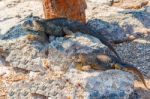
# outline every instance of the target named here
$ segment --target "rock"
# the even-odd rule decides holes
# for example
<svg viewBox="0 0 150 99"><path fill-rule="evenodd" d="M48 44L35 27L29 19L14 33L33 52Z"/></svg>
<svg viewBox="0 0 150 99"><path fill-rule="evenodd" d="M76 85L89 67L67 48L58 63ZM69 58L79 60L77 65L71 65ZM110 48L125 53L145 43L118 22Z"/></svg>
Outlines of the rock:
<svg viewBox="0 0 150 99"><path fill-rule="evenodd" d="M29 76L29 80L32 80L36 79L37 76L38 78L39 72L36 72L30 71Z"/></svg>
<svg viewBox="0 0 150 99"><path fill-rule="evenodd" d="M109 7L102 10L106 10L101 12L102 13L106 13L106 15L102 16L97 16L97 14L95 14L95 16L87 22L88 25L96 31L100 33L105 36L108 40L112 41L117 40L122 40L130 37L131 36L135 36L137 38L141 38L143 34L144 35L148 35L150 30L149 29L150 25L149 20L150 19L149 14L144 12L144 11L126 10L120 11L122 10L118 10L119 13L112 13L110 12L115 12L115 9ZM96 13L99 12L99 10L98 10L94 12ZM95 18L97 17L100 17L100 19ZM110 9L114 11L112 11L108 10Z"/></svg>
<svg viewBox="0 0 150 99"><path fill-rule="evenodd" d="M129 92L133 92L133 84L132 86L133 80L133 76L127 73L128 74L124 74L124 72L120 71L111 70L103 72L93 72L89 73L85 72L79 72L75 70L72 69L70 72L66 73L66 77L69 79L70 83L72 83L78 87L76 88L86 89L85 95L86 99L90 99L97 98L95 99L108 98L113 97L112 94L114 94L114 97L128 98L128 95L126 95L131 93ZM114 78L118 78L117 80Z"/></svg>
<svg viewBox="0 0 150 99"><path fill-rule="evenodd" d="M145 7L145 12L150 14L150 6L146 6L148 7Z"/></svg>
<svg viewBox="0 0 150 99"><path fill-rule="evenodd" d="M54 68L51 68L50 62L56 61L56 59L50 60L50 55L55 55L59 57L59 55L64 55L64 50L62 46L55 46L51 48L58 48L63 52L57 51L54 53L50 54L51 49L48 49L49 45L51 47L52 44L46 44L40 41L27 41L26 36L30 33L21 29L17 30L15 25L15 31L14 30L5 35L3 40L0 40L0 55L4 56L0 62L0 65L2 65L1 70L4 67L9 67L13 68L15 67L22 68L23 71L14 71L12 68L11 72L16 72L15 76L9 75L10 73L5 71L5 72L0 73L4 76L0 76L0 98L6 98L6 96L10 98L16 99L17 96L21 99L40 98L56 99L54 98L62 99L62 96L65 95L64 98L72 98L74 96L78 96L77 98L83 99L83 97L86 99L89 97L101 97L102 94L99 93L99 90L94 91L90 91L82 90L82 88L86 88L77 83L84 81L83 85L86 85L86 80L82 79L84 77L89 75L89 82L96 83L91 79L100 78L96 75L102 76L99 75L99 71L95 71L93 70L85 72L75 70L73 64L67 63L72 65L64 67L71 67L66 69L66 71L62 70L63 66L59 64L63 62L69 62L63 60L66 58L59 59L58 66L54 66ZM102 5L92 2L93 0L86 0L91 2L87 2L88 6L87 13L87 19L100 19L103 21L100 26L104 26L104 28L99 30L101 31L107 29L102 33L106 34L108 33L107 37L113 39L119 38L115 36L119 34L120 38L130 34L139 33L144 34L144 35L149 33L150 23L150 17L149 13L145 10L141 9L140 10L136 9L123 9L119 6L113 7L115 6L108 6L110 2ZM27 0L29 1L23 0L1 0L0 13L0 33L3 34L9 29L31 13L33 11L33 15L42 16L43 14L42 3L37 0ZM149 60L150 51L149 42L150 37L143 37L132 42L127 44L126 43L120 44L116 47L117 51L124 60L135 64L135 66L139 68L148 78L150 77L149 66L150 63ZM7 57L11 57L10 52L12 54L14 50L17 56L17 50L18 48L18 53L21 53L20 45L25 46L27 45L31 47L31 50L35 50L34 52L39 55L33 55L34 58L41 56L39 60L36 58L35 61L38 65L37 67L33 65L26 65L23 63L25 60L20 61L21 55L19 58L19 54L17 59L13 56L14 60ZM149 91L145 92L146 90L141 89L146 87L142 86L140 89L138 85L138 87L140 92L137 91L133 92L134 98L133 99L143 97L146 99L150 98ZM107 97L111 96L117 99L116 95L124 97L124 92L121 91L115 92L109 91L113 93L107 94ZM144 0L123 0L126 1L131 1L127 5L135 6L133 5L139 1L146 1ZM10 60L11 65L5 65L6 58ZM14 4L12 8L7 8L6 6L11 3ZM52 41L58 45L62 45L57 43L55 37ZM65 43L63 46L66 48L70 45ZM64 92L65 94L58 95L57 92ZM37 44L39 46L43 45L42 47L34 48ZM130 74L123 72L125 77ZM94 0L96 2L104 2L101 0ZM80 52L88 50L83 48ZM20 1L19 4L13 2L15 1ZM21 79L25 74L26 79ZM17 18L18 12L21 18ZM22 51L29 52L31 55L33 51L31 53L26 50ZM114 71L120 75L119 71ZM56 90L58 86L61 90ZM18 63L15 66L15 60ZM48 86L44 92L45 86ZM109 77L114 77L111 75L107 78L110 79ZM100 28L98 26L93 29ZM0 39L2 39L2 35L0 35ZM135 97L138 93L139 97ZM72 50L69 50L70 55ZM31 87L32 91L28 90ZM140 2L136 4L141 5ZM70 78L74 80L71 80L66 78ZM86 87L90 89L93 87ZM5 13L9 11L11 13ZM108 24L102 24L106 22ZM112 34L114 37L110 37ZM60 38L56 38L60 41ZM119 79L113 79L114 81ZM102 99L106 97L104 95ZM39 63L41 64L39 68ZM22 94L17 94L20 92ZM46 54L49 53L49 56ZM24 71L28 71L29 72L24 72ZM68 75L71 74L71 77ZM33 7L33 5L37 5ZM63 42L67 39L63 40ZM1 51L1 47L3 48ZM42 51L38 49L42 49ZM46 85L42 87L42 85ZM123 85L123 87L127 85ZM103 89L99 89L103 91ZM117 1L119 0L112 0Z"/></svg>
<svg viewBox="0 0 150 99"><path fill-rule="evenodd" d="M117 3L121 0L113 0L113 3Z"/></svg>
<svg viewBox="0 0 150 99"><path fill-rule="evenodd" d="M29 36L31 32L30 32L23 30L19 25L13 28L8 32L5 35L4 34L0 44L0 45L4 51L2 54L4 54L3 56L5 57L5 61L7 61L12 67L16 67L27 70L38 71L42 70L45 68L42 65L42 58L43 60L45 56L46 58L45 52L46 48L45 44L44 44L40 41L30 41L28 38L28 34ZM38 36L39 35L35 33L35 35L36 35ZM36 69L35 67L36 65Z"/></svg>
<svg viewBox="0 0 150 99"><path fill-rule="evenodd" d="M42 56L40 55L40 51L41 53L43 52L39 50L42 50L44 48L44 44L43 46L42 44L38 42L33 42L36 43L37 43L37 45L33 45L33 46L27 43L23 43L26 41L22 39L18 40L17 42L15 41L10 43L11 45L10 49L12 48L12 50L10 50L9 55L6 57L6 61L10 63L11 66L20 68L28 70L37 71L43 70L42 63ZM36 69L35 67L36 65Z"/></svg>
<svg viewBox="0 0 150 99"><path fill-rule="evenodd" d="M5 65L5 61L1 56L0 58L0 66L4 66Z"/></svg>
<svg viewBox="0 0 150 99"><path fill-rule="evenodd" d="M0 66L0 76L2 76L9 73L10 72L8 68L3 66Z"/></svg>
<svg viewBox="0 0 150 99"><path fill-rule="evenodd" d="M86 86L87 90L90 92L89 99L98 98L96 99L106 98L110 99L111 98L122 98L126 99L130 98L127 96L133 92L133 91L132 87L133 88L132 84L133 82L133 78L130 74L130 77L127 73L127 75L120 71L115 71L111 70L109 71L103 72L101 73L96 77L89 78ZM117 78L117 80L114 79ZM127 77L124 76L126 75ZM110 76L111 75L113 76Z"/></svg>
<svg viewBox="0 0 150 99"><path fill-rule="evenodd" d="M8 95L9 98L15 97L17 94L21 94L19 95L20 99L22 97L30 98L28 97L48 97L53 99L56 98L58 99L63 98L71 97L71 98L75 97L77 98L82 97L87 99L100 98L123 98L128 99L130 94L133 92L133 80L134 80L132 75L128 73L122 72L123 71L112 70L104 72L90 72L92 73L78 71L74 69L72 69L72 70L65 74L63 78L56 80L50 80L41 79L40 77L36 80L29 82L31 83L26 82L22 82L14 84L9 88ZM46 76L45 74L44 78Z"/></svg>
<svg viewBox="0 0 150 99"><path fill-rule="evenodd" d="M89 2L95 3L96 5L96 3L100 5L106 5L111 6L113 2L113 0L86 0Z"/></svg>
<svg viewBox="0 0 150 99"><path fill-rule="evenodd" d="M147 75L149 78L150 76L150 70Z"/></svg>
<svg viewBox="0 0 150 99"><path fill-rule="evenodd" d="M120 7L124 9L141 9L141 8L146 6L149 2L148 0L120 0L120 2L114 2L113 5L114 6Z"/></svg>
<svg viewBox="0 0 150 99"><path fill-rule="evenodd" d="M58 37L53 37L53 39L50 38L50 43L44 42L39 39L28 39L28 35L33 35L38 37L38 33L26 31L22 30L23 34L18 32L13 34L11 31L8 34L4 35L5 39L1 40L0 46L4 50L1 52L4 56L4 59L9 63L12 68L11 73L4 76L2 81L8 81L6 88L7 94L6 92L7 97L11 99L14 98L19 97L20 99L39 98L61 99L62 98L66 99L67 98L74 98L72 97L90 99L95 97L99 98L104 97L120 97L127 98L133 91L133 76L126 72L113 70L107 71L101 71L101 72L93 70L87 71L80 71L75 68L75 61L72 59L74 55L82 53L88 54L93 52L97 50L103 53L107 53L107 52L111 53L106 46L102 44L99 40L89 35L78 33L74 34L74 36L70 38ZM13 31L14 33L17 29Z"/></svg>
<svg viewBox="0 0 150 99"><path fill-rule="evenodd" d="M89 26L94 30L104 35L107 39L111 41L112 40L117 40L122 39L126 37L125 33L122 32L124 32L123 29L121 29L119 25L116 24L118 23L114 24L116 23L112 24L111 24L107 22L103 21L99 19L92 19L94 20L89 20L87 24L89 25L87 26Z"/></svg>

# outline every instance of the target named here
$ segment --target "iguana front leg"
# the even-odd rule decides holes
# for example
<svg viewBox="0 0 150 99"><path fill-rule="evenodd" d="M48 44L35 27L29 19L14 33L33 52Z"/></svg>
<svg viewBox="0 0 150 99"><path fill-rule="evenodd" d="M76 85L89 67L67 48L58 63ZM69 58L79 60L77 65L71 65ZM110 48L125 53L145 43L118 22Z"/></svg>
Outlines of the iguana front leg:
<svg viewBox="0 0 150 99"><path fill-rule="evenodd" d="M88 71L92 69L90 65L84 65L81 63L76 63L75 66L76 69L83 71Z"/></svg>

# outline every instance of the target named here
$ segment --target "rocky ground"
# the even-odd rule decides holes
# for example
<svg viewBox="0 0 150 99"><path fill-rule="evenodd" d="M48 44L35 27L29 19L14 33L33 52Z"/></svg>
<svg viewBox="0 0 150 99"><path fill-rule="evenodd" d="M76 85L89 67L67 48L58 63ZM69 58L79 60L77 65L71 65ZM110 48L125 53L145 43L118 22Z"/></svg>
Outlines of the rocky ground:
<svg viewBox="0 0 150 99"><path fill-rule="evenodd" d="M87 23L90 25L95 29L103 34L110 39L116 39L125 37L132 34L133 35L140 35L138 39L134 40L133 42L120 44L116 46L116 48L119 53L124 60L134 64L144 75L146 79L147 85L150 86L150 40L150 34L149 36L150 30L150 7L149 9L150 1L148 0L123 0L123 2L117 2L120 0L87 0L88 8L86 12L87 14L87 20L91 20ZM42 7L41 0L0 0L0 34L4 34L13 26L17 24L23 19L27 16L32 13L38 16L43 17L43 12ZM3 81L4 80L0 80L0 84L1 88L0 90L2 95L6 95L7 91L4 87L8 84L6 82L10 83L30 78L32 80L32 76L39 75L43 75L41 74L37 74L40 73L36 71L36 74L34 71L29 73L30 69L32 70L33 67L29 67L26 71L22 70L26 73L23 73L15 74L15 72L8 74L13 74L10 76L5 75L5 80L6 78L5 85ZM150 91L145 89L145 88L139 81L135 81L135 89L134 93L142 99L149 99L150 95ZM2 71L0 75L4 75L7 70L8 72L13 68L1 67L5 72L3 73ZM38 85L37 83L33 81L31 85ZM9 91L10 97L13 93L14 92ZM13 67L15 64L20 64L18 63L13 62ZM45 81L48 86L49 86L49 82ZM12 61L9 57L8 58L9 61ZM26 83L22 83L25 87ZM11 57L13 57L13 54L10 54ZM40 89L38 93L39 95L41 90ZM114 2L112 6L112 1L116 1ZM1 61L0 62L0 64L4 64ZM21 57L17 57L16 60L18 59ZM33 94L34 97L38 96ZM16 88L16 85L14 85L14 88ZM25 94L27 92L21 92ZM19 65L17 66L14 67L20 67ZM43 96L42 96L40 97L47 98ZM40 83L39 85L39 90L40 88ZM36 51L35 49L32 51ZM21 67L24 69L25 65L24 67ZM123 75L125 74L119 73ZM29 87L31 86L27 86L27 88ZM21 89L17 89L15 90L19 90ZM55 84L58 85L59 87L59 84ZM82 94L81 92L79 95ZM80 91L83 92L83 90ZM116 35L118 36L113 36ZM65 85L68 86L70 85ZM27 91L29 90L24 90Z"/></svg>

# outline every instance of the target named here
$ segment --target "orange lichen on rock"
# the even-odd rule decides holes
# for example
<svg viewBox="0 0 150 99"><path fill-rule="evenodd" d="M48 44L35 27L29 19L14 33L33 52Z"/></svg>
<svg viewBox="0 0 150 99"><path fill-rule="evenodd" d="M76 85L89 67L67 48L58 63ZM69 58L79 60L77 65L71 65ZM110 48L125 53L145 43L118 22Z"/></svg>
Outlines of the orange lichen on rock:
<svg viewBox="0 0 150 99"><path fill-rule="evenodd" d="M4 94L5 96L7 92L6 87L3 82L2 79L1 75L0 78L0 99L6 99L1 97L4 97Z"/></svg>
<svg viewBox="0 0 150 99"><path fill-rule="evenodd" d="M43 60L43 64L46 69L50 68L50 63L48 59L44 59L46 60Z"/></svg>
<svg viewBox="0 0 150 99"><path fill-rule="evenodd" d="M84 22L86 21L85 12L85 10L87 7L85 0L43 0L43 5L45 17L47 19L54 18L63 17L75 20L80 20L78 21Z"/></svg>
<svg viewBox="0 0 150 99"><path fill-rule="evenodd" d="M8 76L4 78L7 82L15 82L27 79L27 76L23 74L13 74L15 73L11 74Z"/></svg>

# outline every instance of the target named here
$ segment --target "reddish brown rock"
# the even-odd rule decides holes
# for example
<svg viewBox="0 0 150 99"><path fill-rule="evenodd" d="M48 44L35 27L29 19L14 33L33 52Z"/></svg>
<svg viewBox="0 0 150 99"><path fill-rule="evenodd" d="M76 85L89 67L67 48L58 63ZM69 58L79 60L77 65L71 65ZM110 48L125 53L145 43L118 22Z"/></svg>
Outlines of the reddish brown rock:
<svg viewBox="0 0 150 99"><path fill-rule="evenodd" d="M53 18L62 17L66 17L74 20L78 20L82 22L85 22L86 20L85 14L85 10L87 6L85 0L43 0L43 5L45 17L46 19Z"/></svg>

